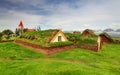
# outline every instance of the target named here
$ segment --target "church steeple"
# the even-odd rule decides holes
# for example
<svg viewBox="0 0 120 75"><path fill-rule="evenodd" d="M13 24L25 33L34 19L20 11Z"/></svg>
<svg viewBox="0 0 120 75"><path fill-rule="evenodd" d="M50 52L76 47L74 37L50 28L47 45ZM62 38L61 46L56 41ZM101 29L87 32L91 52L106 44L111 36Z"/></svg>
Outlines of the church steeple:
<svg viewBox="0 0 120 75"><path fill-rule="evenodd" d="M21 35L23 33L24 27L22 21L20 21L19 26L19 34Z"/></svg>
<svg viewBox="0 0 120 75"><path fill-rule="evenodd" d="M23 27L23 25L22 21L20 21L19 26L19 27Z"/></svg>

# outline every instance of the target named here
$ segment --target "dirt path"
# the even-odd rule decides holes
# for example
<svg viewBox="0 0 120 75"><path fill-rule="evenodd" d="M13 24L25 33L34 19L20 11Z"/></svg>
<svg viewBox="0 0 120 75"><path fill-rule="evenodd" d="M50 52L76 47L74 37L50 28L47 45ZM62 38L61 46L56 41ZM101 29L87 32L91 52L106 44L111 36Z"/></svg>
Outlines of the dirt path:
<svg viewBox="0 0 120 75"><path fill-rule="evenodd" d="M8 58L0 58L0 60L11 60Z"/></svg>
<svg viewBox="0 0 120 75"><path fill-rule="evenodd" d="M64 59L52 58L31 58L33 59L29 58L27 59L22 59L25 60L32 60L36 61L43 60L52 61L65 62L70 62L79 63L90 64L81 60L76 60ZM13 59L5 58L0 58L0 60L11 60Z"/></svg>
<svg viewBox="0 0 120 75"><path fill-rule="evenodd" d="M87 62L85 62L81 60L76 60L68 59L64 59L52 58L38 58L34 59L30 59L33 60L49 60L53 61L66 62L72 62L79 63L90 64Z"/></svg>

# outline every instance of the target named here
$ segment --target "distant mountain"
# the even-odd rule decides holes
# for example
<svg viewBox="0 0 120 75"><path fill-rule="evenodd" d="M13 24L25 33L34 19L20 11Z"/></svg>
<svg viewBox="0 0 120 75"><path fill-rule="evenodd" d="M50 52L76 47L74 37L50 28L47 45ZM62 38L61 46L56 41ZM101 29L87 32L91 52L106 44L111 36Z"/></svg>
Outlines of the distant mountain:
<svg viewBox="0 0 120 75"><path fill-rule="evenodd" d="M104 30L99 29L97 30L92 30L95 32L102 32Z"/></svg>
<svg viewBox="0 0 120 75"><path fill-rule="evenodd" d="M117 29L116 32L120 32L120 29Z"/></svg>
<svg viewBox="0 0 120 75"><path fill-rule="evenodd" d="M108 28L110 29L106 29L103 31L107 32L111 32L115 30Z"/></svg>

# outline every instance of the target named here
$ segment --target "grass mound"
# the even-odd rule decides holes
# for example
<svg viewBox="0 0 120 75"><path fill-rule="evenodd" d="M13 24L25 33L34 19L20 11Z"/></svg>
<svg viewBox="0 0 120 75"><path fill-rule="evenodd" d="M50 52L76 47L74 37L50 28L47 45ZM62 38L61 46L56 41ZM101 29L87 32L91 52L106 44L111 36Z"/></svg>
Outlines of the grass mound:
<svg viewBox="0 0 120 75"><path fill-rule="evenodd" d="M106 44L103 49L96 53L88 50L76 48L76 49L64 51L65 52L60 52L51 56L48 57L52 58L50 60L40 59L32 60L34 59L22 60L0 60L0 74L3 75L119 75L120 73L120 66L119 68L120 62L120 55L119 57L120 51L120 45L114 44ZM18 45L12 42L9 42L5 43L0 43L0 58L9 58L18 59L31 58L35 58L44 57L44 55L30 50L30 49L25 48ZM69 61L71 62L65 61L60 61L63 60L67 60L84 61L82 62L75 62ZM54 58L58 59L60 60L54 60ZM16 56L15 57L15 58L12 57Z"/></svg>
<svg viewBox="0 0 120 75"><path fill-rule="evenodd" d="M41 53L39 53L27 48L21 46L16 44L17 43L11 42L8 42L4 43L0 43L0 58L4 58L17 59L22 59L29 58L33 58L46 57Z"/></svg>

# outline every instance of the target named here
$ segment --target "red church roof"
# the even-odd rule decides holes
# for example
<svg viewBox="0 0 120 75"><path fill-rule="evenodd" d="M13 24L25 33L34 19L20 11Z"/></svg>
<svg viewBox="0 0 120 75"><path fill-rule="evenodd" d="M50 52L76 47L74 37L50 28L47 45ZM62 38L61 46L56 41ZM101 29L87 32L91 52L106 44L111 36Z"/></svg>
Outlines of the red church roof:
<svg viewBox="0 0 120 75"><path fill-rule="evenodd" d="M19 27L23 27L23 24L21 20L19 26Z"/></svg>
<svg viewBox="0 0 120 75"><path fill-rule="evenodd" d="M31 29L25 28L24 31L31 32L35 31L35 29Z"/></svg>

